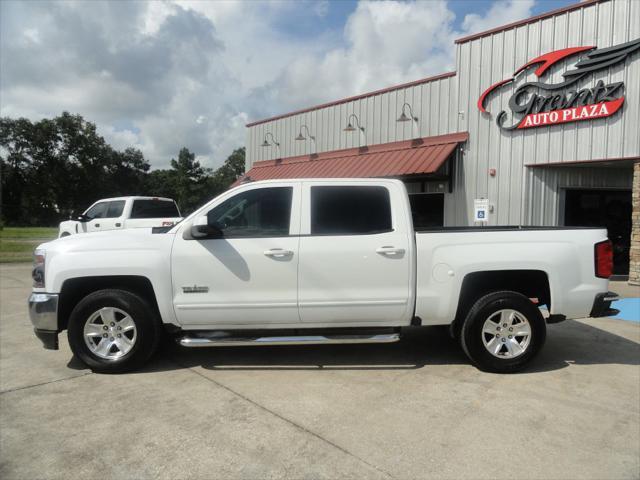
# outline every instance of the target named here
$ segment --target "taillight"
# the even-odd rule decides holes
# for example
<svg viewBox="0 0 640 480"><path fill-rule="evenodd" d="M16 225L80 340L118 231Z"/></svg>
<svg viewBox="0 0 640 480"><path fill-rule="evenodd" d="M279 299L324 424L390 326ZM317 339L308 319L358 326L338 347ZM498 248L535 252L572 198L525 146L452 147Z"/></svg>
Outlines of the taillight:
<svg viewBox="0 0 640 480"><path fill-rule="evenodd" d="M601 278L609 278L613 272L613 254L612 243L608 240L595 244L595 276Z"/></svg>

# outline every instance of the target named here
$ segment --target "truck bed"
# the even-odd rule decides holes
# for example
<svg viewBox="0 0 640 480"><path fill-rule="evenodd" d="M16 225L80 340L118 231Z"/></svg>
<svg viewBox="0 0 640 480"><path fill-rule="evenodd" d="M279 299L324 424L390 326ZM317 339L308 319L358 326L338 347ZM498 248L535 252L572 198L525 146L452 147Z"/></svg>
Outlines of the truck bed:
<svg viewBox="0 0 640 480"><path fill-rule="evenodd" d="M607 280L596 277L594 273L594 244L607 239L606 229L587 227L546 227L498 226L494 227L450 227L416 230L417 267L416 272L416 315L427 325L448 324L455 318L459 299L466 278L475 272L502 272L506 275L516 275L526 279L533 271L538 275L543 274L548 280L550 295L550 314L563 314L568 318L588 317L594 296L599 292L607 291Z"/></svg>

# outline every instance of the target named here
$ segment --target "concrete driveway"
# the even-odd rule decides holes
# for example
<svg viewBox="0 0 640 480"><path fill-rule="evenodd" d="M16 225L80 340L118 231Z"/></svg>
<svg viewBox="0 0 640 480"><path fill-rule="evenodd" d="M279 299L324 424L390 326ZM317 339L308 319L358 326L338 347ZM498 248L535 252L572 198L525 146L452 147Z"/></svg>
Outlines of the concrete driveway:
<svg viewBox="0 0 640 480"><path fill-rule="evenodd" d="M133 374L110 376L93 374L72 357L65 336L61 336L61 351L44 351L32 332L25 305L30 288L29 265L2 265L0 280L0 476L4 478L344 478L638 478L640 474L640 324L620 320L596 319L549 325L546 348L530 370L518 375L485 374L470 366L459 348L440 327L411 332L399 344L347 346L241 348L188 350L167 344L147 369Z"/></svg>

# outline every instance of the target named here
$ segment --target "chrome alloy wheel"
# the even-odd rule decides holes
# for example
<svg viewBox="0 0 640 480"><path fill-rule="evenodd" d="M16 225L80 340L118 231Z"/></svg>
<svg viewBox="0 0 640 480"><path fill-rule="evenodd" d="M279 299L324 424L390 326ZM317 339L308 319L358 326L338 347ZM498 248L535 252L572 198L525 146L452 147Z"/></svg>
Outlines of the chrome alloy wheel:
<svg viewBox="0 0 640 480"><path fill-rule="evenodd" d="M493 313L485 320L482 331L482 337L485 348L494 356L500 358L514 358L523 354L529 346L531 339L531 325L524 315L517 311L512 309L503 309Z"/></svg>
<svg viewBox="0 0 640 480"><path fill-rule="evenodd" d="M84 339L86 344L92 353L101 358L109 360L116 360L130 352L135 344L137 337L137 331L135 323L128 313L120 309L112 307L104 307L90 315L84 326Z"/></svg>

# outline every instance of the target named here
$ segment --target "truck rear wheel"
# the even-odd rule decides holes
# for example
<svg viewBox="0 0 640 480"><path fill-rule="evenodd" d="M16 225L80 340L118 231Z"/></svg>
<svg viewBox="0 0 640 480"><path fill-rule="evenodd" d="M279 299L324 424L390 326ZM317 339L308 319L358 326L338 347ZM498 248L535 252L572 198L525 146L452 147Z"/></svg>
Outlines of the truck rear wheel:
<svg viewBox="0 0 640 480"><path fill-rule="evenodd" d="M477 300L468 313L463 323L460 338L463 349L472 362L485 372L509 373L521 370L534 358L544 344L546 333L545 321L539 309L524 295L510 291L499 291L487 295Z"/></svg>
<svg viewBox="0 0 640 480"><path fill-rule="evenodd" d="M68 340L73 353L94 371L101 373L118 373L132 370L144 364L156 350L162 332L160 323L155 312L143 298L133 293L123 290L109 289L94 292L88 295L77 304L70 316L68 328Z"/></svg>

